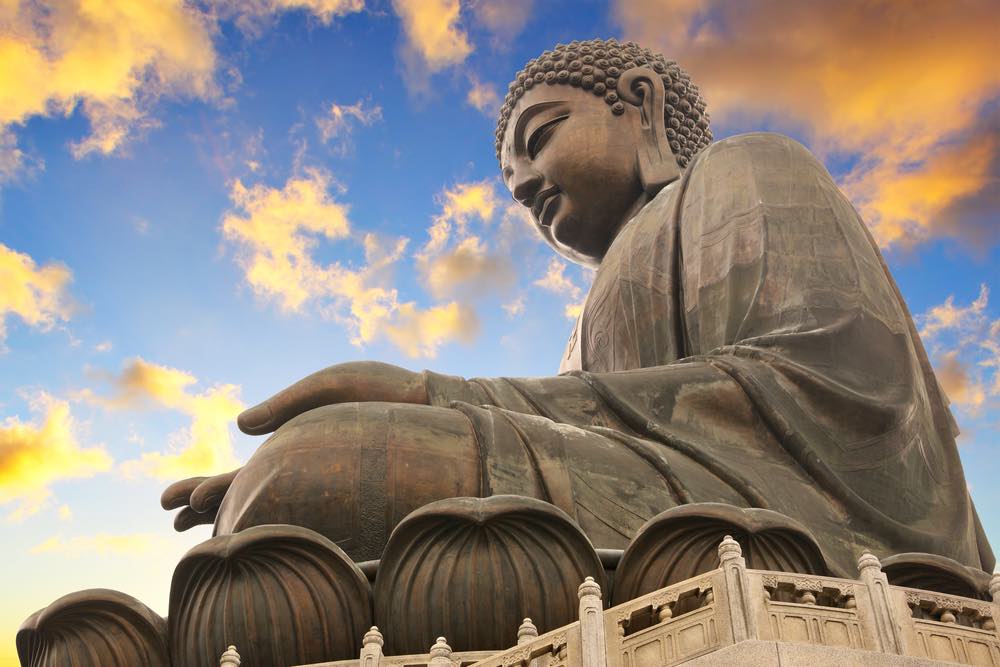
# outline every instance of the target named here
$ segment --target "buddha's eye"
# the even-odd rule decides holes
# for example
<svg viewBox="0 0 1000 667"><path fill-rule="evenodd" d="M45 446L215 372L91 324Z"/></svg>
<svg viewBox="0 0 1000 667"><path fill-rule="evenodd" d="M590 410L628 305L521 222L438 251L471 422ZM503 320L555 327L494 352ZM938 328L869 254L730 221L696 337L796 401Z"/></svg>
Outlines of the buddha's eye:
<svg viewBox="0 0 1000 667"><path fill-rule="evenodd" d="M563 115L554 118L544 123L533 131L526 144L526 148L529 158L533 160L542 149L551 137L558 125L569 116Z"/></svg>

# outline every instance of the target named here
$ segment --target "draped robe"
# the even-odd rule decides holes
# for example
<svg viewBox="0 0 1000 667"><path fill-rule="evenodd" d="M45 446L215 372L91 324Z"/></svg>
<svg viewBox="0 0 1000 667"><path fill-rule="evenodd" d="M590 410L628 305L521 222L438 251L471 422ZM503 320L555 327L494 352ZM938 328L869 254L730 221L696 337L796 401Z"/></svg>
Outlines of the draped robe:
<svg viewBox="0 0 1000 667"><path fill-rule="evenodd" d="M711 501L776 510L802 523L815 535L833 570L847 575L864 547L880 555L914 551L940 554L991 572L994 561L969 496L954 438L957 431L906 306L867 228L822 165L800 144L775 134L748 134L714 143L622 228L599 267L558 376L537 378L463 378L426 373L431 404L463 411L472 424L480 454L482 495L506 493L540 497L573 515L598 547L622 547L646 519L674 505Z"/></svg>

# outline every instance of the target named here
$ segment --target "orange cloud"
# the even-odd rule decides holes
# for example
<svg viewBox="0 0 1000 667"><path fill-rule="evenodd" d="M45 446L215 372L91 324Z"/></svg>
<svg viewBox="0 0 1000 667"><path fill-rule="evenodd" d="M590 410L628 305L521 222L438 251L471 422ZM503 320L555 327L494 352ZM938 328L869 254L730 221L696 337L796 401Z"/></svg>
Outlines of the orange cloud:
<svg viewBox="0 0 1000 667"><path fill-rule="evenodd" d="M60 264L52 263L39 267L29 255L18 252L0 243L0 344L4 340L6 333L5 321L8 314L15 315L32 327L44 331L50 330L58 321L67 321L73 315L74 307L67 293L67 287L72 278L71 270Z"/></svg>
<svg viewBox="0 0 1000 667"><path fill-rule="evenodd" d="M973 409L979 408L986 401L986 391L982 383L975 380L971 377L968 366L958 358L959 351L953 350L940 356L935 366L936 375L940 385L952 402Z"/></svg>
<svg viewBox="0 0 1000 667"><path fill-rule="evenodd" d="M463 62L473 49L466 33L459 25L460 4L458 0L393 0L393 6L403 25L403 29L407 39L406 52L417 58L430 73L437 72L449 66Z"/></svg>
<svg viewBox="0 0 1000 667"><path fill-rule="evenodd" d="M467 94L466 101L472 106L489 117L493 117L497 115L500 107L500 98L495 88L478 80L478 78L470 75L469 80L470 87Z"/></svg>
<svg viewBox="0 0 1000 667"><path fill-rule="evenodd" d="M510 43L522 30L532 15L534 4L533 0L470 0L469 7L476 22L493 34L498 46Z"/></svg>
<svg viewBox="0 0 1000 667"><path fill-rule="evenodd" d="M112 389L110 395L100 395L88 390L80 392L78 397L111 410L157 407L178 411L190 417L190 426L171 435L168 449L164 452L147 452L137 459L124 462L121 469L129 476L140 474L167 480L226 472L240 465L234 454L231 426L244 407L238 396L240 387L230 384L217 385L197 394L191 390L198 379L188 372L136 358L128 362L120 374L105 377Z"/></svg>
<svg viewBox="0 0 1000 667"><path fill-rule="evenodd" d="M52 496L51 486L58 481L71 478L85 478L111 469L114 460L102 446L82 447L75 436L75 425L68 403L43 393L36 397L31 404L33 411L40 414L40 421L23 423L16 417L9 417L0 423L0 505L19 503L7 518L15 522L36 513L45 506Z"/></svg>
<svg viewBox="0 0 1000 667"><path fill-rule="evenodd" d="M651 0L617 0L615 10L627 38L663 51L686 67L704 92L714 117L744 128L765 123L806 133L817 152L861 159L844 184L882 244L903 243L942 234L969 235L960 204L996 187L1000 152L993 123L983 123L984 107L1000 95L1000 70L995 66L996 36L1000 30L1000 15L993 0L971 0L958 6L945 3L926 3L916 12L909 2L849 0L835 5L778 0L744 3L704 0L664 3ZM988 232L997 240L995 216ZM984 234L984 225L975 223L973 233Z"/></svg>
<svg viewBox="0 0 1000 667"><path fill-rule="evenodd" d="M217 58L211 41L212 26L205 16L181 0L159 0L155 2L134 2L130 0L108 0L101 2L70 1L57 3L13 2L0 17L0 130L23 124L32 116L69 116L79 107L91 123L91 134L71 147L78 158L93 152L108 154L118 150L132 133L153 123L148 114L153 102L163 95L182 96L207 99L215 95L214 72Z"/></svg>
<svg viewBox="0 0 1000 667"><path fill-rule="evenodd" d="M473 294L494 289L504 290L514 282L514 274L508 258L491 250L481 236L473 232L471 227L476 221L483 230L490 225L500 205L493 180L487 179L482 181L458 184L443 191L437 198L441 206L441 213L434 217L432 225L427 230L428 240L416 257L417 267L428 290L437 298L460 293Z"/></svg>

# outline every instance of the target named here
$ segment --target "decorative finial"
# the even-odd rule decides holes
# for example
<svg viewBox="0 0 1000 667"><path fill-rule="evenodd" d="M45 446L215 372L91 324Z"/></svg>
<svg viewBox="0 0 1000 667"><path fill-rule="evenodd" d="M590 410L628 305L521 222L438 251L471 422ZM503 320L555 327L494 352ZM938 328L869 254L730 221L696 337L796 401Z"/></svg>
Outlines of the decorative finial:
<svg viewBox="0 0 1000 667"><path fill-rule="evenodd" d="M718 547L718 553L721 564L733 560L742 557L742 549L739 543L730 535L726 535Z"/></svg>
<svg viewBox="0 0 1000 667"><path fill-rule="evenodd" d="M538 630L530 618L525 618L519 627L517 633L517 644L519 645L531 642L538 637Z"/></svg>
<svg viewBox="0 0 1000 667"><path fill-rule="evenodd" d="M429 650L430 658L429 665L446 665L450 666L454 664L451 658L452 653L452 649L447 643L445 637L442 636L437 638L435 643Z"/></svg>
<svg viewBox="0 0 1000 667"><path fill-rule="evenodd" d="M225 653L221 656L220 663L220 667L238 667L241 663L241 658L237 651L235 646L230 645Z"/></svg>
<svg viewBox="0 0 1000 667"><path fill-rule="evenodd" d="M859 573L863 572L869 568L873 568L878 571L881 571L882 566L878 558L868 550L865 550L862 554L858 561L858 569Z"/></svg>
<svg viewBox="0 0 1000 667"><path fill-rule="evenodd" d="M377 626L372 626L368 632L363 637L363 646L376 645L382 648L384 645L384 640L383 636L378 629Z"/></svg>
<svg viewBox="0 0 1000 667"><path fill-rule="evenodd" d="M596 595L599 599L601 596L601 590L599 584L597 584L594 578L589 575L579 587L578 592L578 597L582 599L584 597L590 595Z"/></svg>
<svg viewBox="0 0 1000 667"><path fill-rule="evenodd" d="M995 604L1000 604L1000 573L994 573L990 580L988 590Z"/></svg>

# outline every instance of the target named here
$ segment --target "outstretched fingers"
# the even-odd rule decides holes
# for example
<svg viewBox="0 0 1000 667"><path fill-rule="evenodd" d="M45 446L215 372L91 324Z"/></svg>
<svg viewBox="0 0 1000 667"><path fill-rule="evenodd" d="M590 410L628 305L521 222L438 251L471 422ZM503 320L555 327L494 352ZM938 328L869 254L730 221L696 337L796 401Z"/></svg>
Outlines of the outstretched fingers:
<svg viewBox="0 0 1000 667"><path fill-rule="evenodd" d="M189 505L190 498L195 489L209 478L207 477L193 477L176 482L172 484L162 493L160 502L163 510L171 510Z"/></svg>
<svg viewBox="0 0 1000 667"><path fill-rule="evenodd" d="M197 525L210 524L214 523L218 510L218 505L212 511L201 513L187 507L177 514L174 520L174 527L177 532L183 532Z"/></svg>
<svg viewBox="0 0 1000 667"><path fill-rule="evenodd" d="M241 413L237 419L237 424L241 431L249 435L260 435L272 432L294 416L315 408L343 401L343 379L335 366L317 372L297 382L261 403Z"/></svg>
<svg viewBox="0 0 1000 667"><path fill-rule="evenodd" d="M229 472L206 479L191 492L189 504L191 510L198 513L206 513L213 509L217 509L240 469Z"/></svg>

